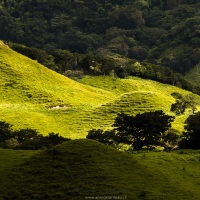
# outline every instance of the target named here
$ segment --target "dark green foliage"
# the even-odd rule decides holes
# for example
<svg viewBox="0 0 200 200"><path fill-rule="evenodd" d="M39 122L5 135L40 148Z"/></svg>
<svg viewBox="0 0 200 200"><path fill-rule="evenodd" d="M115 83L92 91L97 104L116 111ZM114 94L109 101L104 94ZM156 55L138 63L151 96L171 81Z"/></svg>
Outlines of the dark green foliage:
<svg viewBox="0 0 200 200"><path fill-rule="evenodd" d="M58 133L49 133L48 136L44 136L37 134L35 136L20 143L18 147L15 148L17 149L30 150L34 150L44 148L50 148L54 146L64 142L70 140L61 136L60 137ZM33 130L30 131L33 132Z"/></svg>
<svg viewBox="0 0 200 200"><path fill-rule="evenodd" d="M102 136L103 130L99 129L97 129L99 130L93 129L89 131L87 136L85 137L88 139L94 139L98 141L102 140Z"/></svg>
<svg viewBox="0 0 200 200"><path fill-rule="evenodd" d="M17 139L19 143L22 143L28 140L32 140L36 138L38 136L38 132L36 130L30 129L26 128L28 129L22 129L18 131L16 131L13 133L15 137L15 139Z"/></svg>
<svg viewBox="0 0 200 200"><path fill-rule="evenodd" d="M1 146L4 141L5 143L5 140L7 140L11 138L12 133L12 129L10 128L13 126L8 123L4 121L0 121L0 142Z"/></svg>
<svg viewBox="0 0 200 200"><path fill-rule="evenodd" d="M119 114L118 115L115 120L114 126L117 134L120 138L122 142L129 144L131 144L135 150L141 150L143 146L146 146L159 145L162 134L163 133L168 130L171 126L171 122L173 121L174 117L167 115L161 110L157 111L138 114L135 116L130 116L123 113Z"/></svg>
<svg viewBox="0 0 200 200"><path fill-rule="evenodd" d="M96 140L100 142L105 144L112 145L112 146L117 144L118 142L118 137L116 135L114 130L108 131L104 131L100 129L93 129L89 131L87 136L86 137L87 139L91 139Z"/></svg>
<svg viewBox="0 0 200 200"><path fill-rule="evenodd" d="M148 47L152 47L152 46L161 44L164 40L166 36L167 32L165 29L159 28L150 28L144 27L146 28L140 29L136 32L136 38L140 41L145 45L150 46Z"/></svg>
<svg viewBox="0 0 200 200"><path fill-rule="evenodd" d="M72 52L76 52L84 54L91 53L104 55L113 54L120 54L135 59L153 61L160 63L160 59L163 65L168 66L181 73L185 73L199 62L199 14L200 2L196 0L154 0L142 1L138 0L96 1L60 1L52 0L47 3L46 1L14 1L5 0L0 2L1 7L0 12L0 39L2 39L24 44L30 47L34 47L44 49L48 52L52 52L55 49L66 49ZM161 54L180 45L180 49L173 56L166 54L164 56ZM72 70L73 65L70 60L68 65L60 71Z"/></svg>
<svg viewBox="0 0 200 200"><path fill-rule="evenodd" d="M142 13L138 10L137 10L135 6L126 6L124 7L119 8L117 7L115 8L109 13L109 17L112 24L112 26L124 29L132 29L140 27L142 27L144 24L145 23L143 18L142 17Z"/></svg>
<svg viewBox="0 0 200 200"><path fill-rule="evenodd" d="M49 132L48 136L45 136L44 139L43 139L46 144L46 147L49 147L54 146L58 144L65 142L63 141L66 141L70 140L61 136L57 133L52 133L54 132L50 133Z"/></svg>
<svg viewBox="0 0 200 200"><path fill-rule="evenodd" d="M116 146L121 143L127 144L132 146L135 150L141 150L143 146L148 146L149 148L154 145L164 145L164 147L166 142L174 144L175 142L175 137L172 132L171 136L170 134L171 132L167 134L163 135L171 126L171 122L173 121L174 117L165 114L163 111L159 110L160 111L148 112L142 114L138 114L135 116L130 116L124 113L118 114L113 125L115 128L110 131L104 131L100 129L97 130L95 129L90 130L86 138L96 140L102 143Z"/></svg>
<svg viewBox="0 0 200 200"><path fill-rule="evenodd" d="M81 55L75 53L71 53L70 51L58 49L56 49L51 52L51 55L54 59L55 65L57 66L56 68L59 73L62 73L67 71L68 70L79 70L82 68L79 68L79 63L81 59Z"/></svg>
<svg viewBox="0 0 200 200"><path fill-rule="evenodd" d="M27 128L28 129L23 129L15 131L11 130L12 125L3 121L0 121L0 146L4 148L18 149L29 150L34 150L44 148L44 147L49 148L51 147L69 140L70 139L65 138L61 136L60 137L58 133L49 133L48 136L44 136L38 133L36 130Z"/></svg>
<svg viewBox="0 0 200 200"><path fill-rule="evenodd" d="M179 131L176 130L172 128L171 128L165 132L162 136L162 142L165 149L167 151L178 148L179 143L180 135Z"/></svg>
<svg viewBox="0 0 200 200"><path fill-rule="evenodd" d="M154 65L149 63L144 62L140 63L136 63L130 62L127 66L127 73L133 76L138 76L140 77L149 79L164 83L169 83L167 84L175 85L179 82L182 82L182 77L180 74L176 73L168 68L166 67L162 67L158 65Z"/></svg>
<svg viewBox="0 0 200 200"><path fill-rule="evenodd" d="M185 130L186 130L183 134L183 138L180 144L180 148L196 149L200 149L200 112L198 112L194 114L189 116L185 122Z"/></svg>
<svg viewBox="0 0 200 200"><path fill-rule="evenodd" d="M174 73L175 71L183 75L200 62L199 39L199 13L200 1L171 0L125 1L58 1L52 0L48 3L44 1L8 1L6 0L1 2L0 17L0 39L8 40L27 45L28 47L16 44L11 45L13 49L43 64L49 68L72 78L81 77L85 74L100 75L108 75L112 72L119 77L123 78L129 75L134 75L138 73L127 69L130 67L118 64L113 55L118 54L147 63L145 72L140 74L141 77L175 85L199 94L200 88L187 82L180 74ZM178 49L173 52L174 47ZM158 65L164 66L169 68L164 68Z"/></svg>
<svg viewBox="0 0 200 200"><path fill-rule="evenodd" d="M65 75L65 76L70 78L72 79L75 78L73 79L80 78L81 79L83 77L84 73L82 70L68 70L64 72L63 75Z"/></svg>
<svg viewBox="0 0 200 200"><path fill-rule="evenodd" d="M138 60L139 60L141 61L146 59L148 55L148 48L146 48L142 46L134 46L130 48L128 52L128 56L131 58Z"/></svg>
<svg viewBox="0 0 200 200"><path fill-rule="evenodd" d="M170 111L175 113L177 115L181 115L185 113L186 108L186 104L180 100L176 100L176 103L172 104L171 107Z"/></svg>
<svg viewBox="0 0 200 200"><path fill-rule="evenodd" d="M187 108L191 108L193 113L197 110L196 109L197 102L194 95L190 95L182 96L181 94L177 93L173 93L172 96L176 98L176 102L175 103L171 105L171 111L173 112L177 115L181 115L185 113L185 111Z"/></svg>
<svg viewBox="0 0 200 200"><path fill-rule="evenodd" d="M162 58L161 63L162 61L162 65L169 67L174 70L183 74L187 72L194 66L199 63L200 59L199 58L200 54L199 49L195 49L192 47L185 47L184 49L179 51L174 58L170 59L171 58Z"/></svg>

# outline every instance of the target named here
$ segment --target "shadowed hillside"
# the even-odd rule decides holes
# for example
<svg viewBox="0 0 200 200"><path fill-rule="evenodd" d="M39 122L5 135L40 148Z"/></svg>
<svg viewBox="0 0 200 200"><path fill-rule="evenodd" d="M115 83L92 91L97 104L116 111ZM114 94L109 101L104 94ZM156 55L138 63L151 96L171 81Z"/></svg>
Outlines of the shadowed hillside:
<svg viewBox="0 0 200 200"><path fill-rule="evenodd" d="M41 199L50 199L54 200L61 199L80 200L99 196L113 198L114 196L123 199L147 199L151 200L160 199L167 200L172 199L199 199L200 195L198 187L200 175L198 170L199 168L199 152L186 154L168 153L142 153L130 155L116 150L112 148L92 140L74 140L62 144L52 149L41 152L29 159L28 158L21 164L0 173L4 173L1 179L0 198L5 197L5 199L26 200L32 199L36 200Z"/></svg>

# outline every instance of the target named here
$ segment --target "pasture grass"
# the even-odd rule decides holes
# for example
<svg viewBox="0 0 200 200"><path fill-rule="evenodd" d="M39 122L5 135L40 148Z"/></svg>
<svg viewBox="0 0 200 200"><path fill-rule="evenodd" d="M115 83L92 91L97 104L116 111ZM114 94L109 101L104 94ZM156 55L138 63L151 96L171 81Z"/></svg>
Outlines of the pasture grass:
<svg viewBox="0 0 200 200"><path fill-rule="evenodd" d="M39 151L23 150L18 150L4 149L0 149L0 189L2 194L5 190L6 192L9 187L10 182L12 182L12 177L10 177L10 171L13 171L14 168L20 165L28 160L39 152L41 151L37 150ZM0 199L5 199L2 197L4 196L0 195ZM9 177L11 178L8 178Z"/></svg>
<svg viewBox="0 0 200 200"><path fill-rule="evenodd" d="M138 77L129 77L125 79L115 78L103 76L95 77L87 76L80 80L78 80L82 83L90 85L99 88L103 89L107 88L108 91L111 91L118 95L118 97L96 109L99 116L109 116L110 121L114 122L114 118L116 117L117 113L123 112L127 114L134 115L145 112L159 110L159 109L163 110L167 114L172 115L176 117L173 123L172 122L172 127L182 132L184 129L184 123L188 116L192 114L192 112L190 109L186 110L185 114L180 116L175 116L174 113L170 112L171 104L175 102L175 100L171 94L175 92L179 93L183 95L191 94L193 93L181 89L177 87L166 84L162 84L155 81L150 80L142 79ZM199 103L200 99L198 95L195 95Z"/></svg>
<svg viewBox="0 0 200 200"><path fill-rule="evenodd" d="M81 139L69 141L55 147L55 148L39 152L30 158L6 170L5 177L3 175L0 190L0 199L4 198L17 200L42 199L62 199L79 200L96 197L108 197L111 199L115 197L119 199L127 199L170 200L181 200L200 199L200 193L199 189L200 181L200 151L180 151L168 153L166 152L139 152L132 154L121 152L113 148L92 140Z"/></svg>
<svg viewBox="0 0 200 200"><path fill-rule="evenodd" d="M130 77L123 79L106 76L86 76L77 82L48 69L37 62L26 57L12 50L1 42L0 47L0 120L13 124L13 129L31 128L36 130L45 135L51 132L59 133L63 136L75 139L80 138L84 138L89 130L100 128L106 130L111 129L115 118L118 113L123 112L132 115L139 113L161 109L168 114L173 115L170 111L170 106L175 100L171 95L174 91L185 95L191 93L179 88L149 80L145 80L137 77ZM173 127L183 132L184 120L192 113L188 110L186 114L175 118Z"/></svg>

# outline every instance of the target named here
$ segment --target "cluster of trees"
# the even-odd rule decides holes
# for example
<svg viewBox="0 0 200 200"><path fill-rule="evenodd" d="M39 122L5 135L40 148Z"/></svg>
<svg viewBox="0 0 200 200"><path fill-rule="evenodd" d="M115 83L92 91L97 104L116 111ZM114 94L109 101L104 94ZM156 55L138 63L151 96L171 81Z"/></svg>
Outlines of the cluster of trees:
<svg viewBox="0 0 200 200"><path fill-rule="evenodd" d="M138 76L147 79L151 79L163 83L174 85L193 92L194 93L200 94L200 87L192 84L186 80L184 78L181 74L174 71L167 67L164 67L156 64L152 64L148 62L137 62L136 60L118 56L101 55L87 54L83 54L73 53L67 50L55 49L49 53L44 50L32 47L28 47L24 45L15 43L8 42L7 44L14 50L34 60L36 60L40 63L51 69L68 77L73 78L80 78L84 75L90 74L91 75L109 75L124 78L128 76Z"/></svg>
<svg viewBox="0 0 200 200"><path fill-rule="evenodd" d="M157 111L153 111L147 112L140 114L140 113L135 116L131 116L124 113L118 114L113 125L114 129L110 131L103 132L102 130L96 130L94 129L88 132L87 139L95 139L101 142L108 144L116 145L122 143L130 145L136 150L141 150L145 146L149 148L156 145L165 145L164 135L166 131L170 129L171 123L174 119L174 117L165 114L161 109Z"/></svg>
<svg viewBox="0 0 200 200"><path fill-rule="evenodd" d="M196 99L194 94L189 94L185 95L185 96L179 93L175 92L171 94L176 100L171 106L171 110L169 110L173 112L177 115L181 115L184 114L187 108L191 108L193 115L197 109L197 107L196 107L199 103L198 99L197 98Z"/></svg>
<svg viewBox="0 0 200 200"><path fill-rule="evenodd" d="M44 136L38 133L36 130L27 128L27 129L16 130L12 130L12 125L9 124L4 121L0 121L0 147L2 148L17 149L30 150L34 150L44 148L49 148L56 145L64 142L70 140L68 139L63 137L56 133L49 133L48 136Z"/></svg>
<svg viewBox="0 0 200 200"><path fill-rule="evenodd" d="M200 149L200 112L190 116L185 122L185 131L181 137L180 133L176 130L171 128L171 123L175 118L166 114L161 110L155 111L147 112L140 114L140 113L135 116L131 116L123 113L118 114L113 125L114 129L110 131L104 131L100 129L93 129L88 132L87 138L96 140L105 144L116 146L120 144L126 144L131 145L134 150L140 150L144 148L152 149L156 146L164 146L165 150L169 150L177 148L183 148Z"/></svg>
<svg viewBox="0 0 200 200"><path fill-rule="evenodd" d="M186 121L185 122L185 130L186 130L183 134L183 138L180 144L180 148L196 149L200 149L200 112L198 112L193 115L190 115Z"/></svg>
<svg viewBox="0 0 200 200"><path fill-rule="evenodd" d="M34 47L47 50L47 52L51 52L56 49L64 49L74 53L85 54L91 52L97 55L109 55L118 54L141 61L157 62L169 67L183 74L200 61L200 54L199 47L200 43L199 34L199 12L200 4L199 0L114 0L92 1L80 0L60 1L52 0L48 1L44 0L4 0L0 2L0 39L7 40L18 43L24 44L30 47ZM177 46L181 47L174 52L172 51L163 55L163 52L167 52Z"/></svg>

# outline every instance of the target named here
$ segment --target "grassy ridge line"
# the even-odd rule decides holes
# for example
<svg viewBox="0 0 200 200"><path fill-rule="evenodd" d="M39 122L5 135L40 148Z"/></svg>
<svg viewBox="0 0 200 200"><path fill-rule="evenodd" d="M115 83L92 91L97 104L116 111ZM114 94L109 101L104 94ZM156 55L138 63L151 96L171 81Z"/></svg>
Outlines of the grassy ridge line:
<svg viewBox="0 0 200 200"><path fill-rule="evenodd" d="M19 54L8 48L2 47L4 48L0 48L1 77L5 77L1 81L1 86L6 86L7 92L12 92L17 91L26 101L32 94L32 98L30 99L31 103L37 102L37 98L40 98L42 103L42 98L48 100L53 103L52 98L56 101L66 103L79 105L80 104L86 104L85 99L87 96L88 102L86 103L92 105L98 102L105 101L105 98L109 99L112 94L102 90L98 90L88 86L83 85L65 77L51 70L50 70L34 61L24 56ZM12 98L11 101L16 100ZM44 103L48 103L45 100ZM73 100L76 99L76 101Z"/></svg>
<svg viewBox="0 0 200 200"><path fill-rule="evenodd" d="M57 132L70 137L75 134L80 133L81 128L83 127L79 119L87 112L116 97L114 93L84 85L70 79L50 70L34 61L12 50L5 45L0 45L0 110L1 108L0 116L0 120L4 120L14 125L14 129L25 128L34 128L39 130L42 134L46 134L49 132ZM64 114L59 111L49 109L52 106L58 106L58 104L65 107L60 109L65 111Z"/></svg>
<svg viewBox="0 0 200 200"><path fill-rule="evenodd" d="M142 153L131 155L118 151L110 147L91 140L74 140L62 144L58 146L53 150L41 152L20 165L14 167L6 172L2 178L2 187L0 187L0 198L4 195L16 195L16 199L60 199L81 200L88 196L119 196L117 197L127 196L127 199L169 200L200 199L199 183L200 173L199 152L186 154L168 153L164 152L154 153Z"/></svg>
<svg viewBox="0 0 200 200"><path fill-rule="evenodd" d="M175 102L175 100L170 93L177 92L183 95L192 94L192 93L182 89L166 84L162 84L155 81L142 79L137 77L131 77L128 79L123 79L108 77L93 77L87 76L80 80L78 80L82 83L90 85L94 87L105 89L119 95L119 97L110 102L107 103L98 108L94 112L98 113L98 117L104 118L108 118L113 123L117 113L124 112L128 114L134 115L140 112L140 113L149 111L153 111L161 109L168 114L175 115L170 112L171 104ZM172 127L180 131L183 131L184 122L189 115L191 114L191 110L187 110L185 115L177 116L176 117L172 125ZM105 121L101 128L106 126ZM200 98L197 94L196 97L200 100Z"/></svg>
<svg viewBox="0 0 200 200"><path fill-rule="evenodd" d="M168 113L173 114L169 112L171 104L175 101L171 95L172 91L184 94L189 94L189 92L180 89L166 84L162 84L154 81L134 77L127 79L122 79L103 76L95 77L87 76L77 82L60 75L52 71L32 60L13 51L6 46L0 46L0 76L2 77L0 80L0 120L4 120L14 125L14 129L25 128L32 128L37 129L40 133L45 134L52 132L60 133L61 135L75 139L85 137L88 131L93 128L110 129L114 121L116 114L122 111L132 115L142 112L161 109ZM183 123L189 114L189 110L187 114L176 118L173 127L181 131L183 130ZM58 109L54 109L50 106L62 106Z"/></svg>

